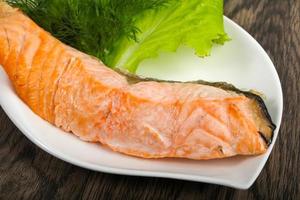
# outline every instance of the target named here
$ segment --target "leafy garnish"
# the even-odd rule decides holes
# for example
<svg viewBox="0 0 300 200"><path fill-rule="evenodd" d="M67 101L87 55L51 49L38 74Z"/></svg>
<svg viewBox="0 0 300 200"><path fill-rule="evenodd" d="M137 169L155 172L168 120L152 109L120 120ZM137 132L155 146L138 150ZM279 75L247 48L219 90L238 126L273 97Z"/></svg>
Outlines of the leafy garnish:
<svg viewBox="0 0 300 200"><path fill-rule="evenodd" d="M132 72L135 72L139 64L145 59L155 57L161 52L175 52L180 45L185 45L195 49L195 53L201 57L209 55L212 47L213 43L223 44L228 38L224 31L223 22L223 0L7 0L10 4L21 9L42 27L64 42L86 53L97 57L110 67L120 67Z"/></svg>
<svg viewBox="0 0 300 200"><path fill-rule="evenodd" d="M209 55L212 47L213 43L223 44L228 39L223 27L223 1L219 0L175 0L169 2L168 6L160 9L150 11L145 13L137 19L135 26L141 31L136 34L137 39L136 41L130 40L124 37L119 42L118 46L109 61L110 66L119 66L133 72L135 72L139 63L148 58L155 57L161 52L173 52L177 50L180 45L184 45L194 48L196 54L201 57Z"/></svg>
<svg viewBox="0 0 300 200"><path fill-rule="evenodd" d="M106 59L114 46L115 42L123 38L134 41L139 30L135 25L135 19L142 13L148 10L153 10L165 6L168 0L7 0L12 6L20 8L24 12L43 28L65 43L72 46L77 49L94 56L97 57L107 64Z"/></svg>

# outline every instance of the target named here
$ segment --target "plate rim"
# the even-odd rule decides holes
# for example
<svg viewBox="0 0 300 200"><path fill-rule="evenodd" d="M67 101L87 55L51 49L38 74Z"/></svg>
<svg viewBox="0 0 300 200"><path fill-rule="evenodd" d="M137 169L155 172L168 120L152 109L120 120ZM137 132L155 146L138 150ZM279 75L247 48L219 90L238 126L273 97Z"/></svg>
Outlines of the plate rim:
<svg viewBox="0 0 300 200"><path fill-rule="evenodd" d="M224 21L230 24L236 28L250 39L255 43L256 43L259 50L263 57L267 58L268 65L271 69L278 85L280 99L278 99L279 103L279 119L275 122L274 122L277 126L274 132L273 140L267 151L256 169L256 170L248 181L243 183L241 182L237 183L222 179L218 178L202 176L203 175L194 175L171 172L152 171L146 170L140 170L111 167L100 165L95 164L84 161L80 161L76 159L72 158L72 156L67 155L47 146L47 144L32 136L27 128L13 116L6 106L4 106L0 97L0 104L6 114L9 118L20 131L32 142L40 148L48 153L53 156L61 160L83 168L95 171L113 174L136 176L151 177L167 178L201 182L222 185L234 188L241 189L246 189L250 188L257 178L261 172L267 161L273 148L278 136L280 127L281 125L283 109L283 95L281 83L276 69L270 57L259 43L246 31L240 26L232 20L224 16Z"/></svg>

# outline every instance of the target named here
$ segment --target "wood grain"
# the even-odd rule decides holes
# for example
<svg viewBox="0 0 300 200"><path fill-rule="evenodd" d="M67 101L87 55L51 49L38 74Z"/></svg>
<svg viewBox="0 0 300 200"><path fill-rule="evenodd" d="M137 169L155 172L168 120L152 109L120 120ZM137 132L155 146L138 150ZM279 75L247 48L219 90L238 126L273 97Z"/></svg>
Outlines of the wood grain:
<svg viewBox="0 0 300 200"><path fill-rule="evenodd" d="M57 159L44 152L33 144L20 132L0 109L0 199L132 199L296 199L300 197L300 108L300 89L300 0L226 0L225 5L225 14L243 27L258 40L271 57L278 71L282 84L284 95L284 114L281 128L277 142L268 162L254 185L248 190L237 190L221 186L184 181L156 178L149 178L122 176L94 172L77 167Z"/></svg>

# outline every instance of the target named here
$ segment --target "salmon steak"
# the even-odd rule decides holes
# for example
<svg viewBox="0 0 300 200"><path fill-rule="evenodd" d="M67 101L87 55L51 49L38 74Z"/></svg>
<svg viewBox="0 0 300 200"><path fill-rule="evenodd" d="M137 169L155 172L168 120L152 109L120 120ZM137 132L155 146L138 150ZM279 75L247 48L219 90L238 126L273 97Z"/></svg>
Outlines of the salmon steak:
<svg viewBox="0 0 300 200"><path fill-rule="evenodd" d="M99 60L64 44L44 30L19 10L0 2L0 64L6 72L17 94L30 108L34 113L55 126L74 134L84 141L100 143L117 152L144 158L161 158L168 157L198 159L212 159L229 157L237 155L255 155L265 153L271 142L275 126L272 122L262 98L252 92L242 91L229 84L220 82L212 83L203 81L185 82L173 82L144 78L108 68Z"/></svg>

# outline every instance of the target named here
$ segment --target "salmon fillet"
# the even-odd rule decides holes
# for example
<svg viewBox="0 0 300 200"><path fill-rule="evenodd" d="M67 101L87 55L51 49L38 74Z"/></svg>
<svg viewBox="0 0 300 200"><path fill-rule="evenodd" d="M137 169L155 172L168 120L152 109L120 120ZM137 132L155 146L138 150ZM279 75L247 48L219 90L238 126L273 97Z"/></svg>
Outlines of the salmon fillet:
<svg viewBox="0 0 300 200"><path fill-rule="evenodd" d="M0 63L4 68L20 98L38 115L52 124L74 134L83 140L93 142L98 142L111 148L112 150L130 155L146 158L179 157L194 159L207 159L222 158L237 155L252 155L264 153L267 149L272 137L275 128L263 102L260 97L249 92L244 92L224 83L210 83L202 81L186 83L161 81L152 79L145 79L110 69L97 59L76 50L62 43L41 28L20 11L0 2Z"/></svg>

